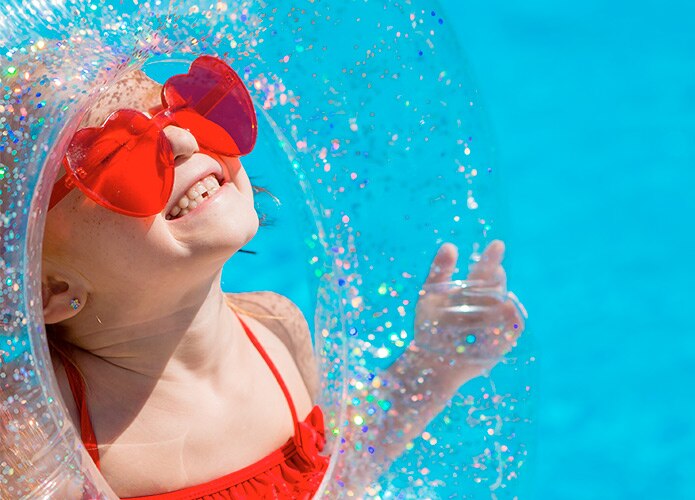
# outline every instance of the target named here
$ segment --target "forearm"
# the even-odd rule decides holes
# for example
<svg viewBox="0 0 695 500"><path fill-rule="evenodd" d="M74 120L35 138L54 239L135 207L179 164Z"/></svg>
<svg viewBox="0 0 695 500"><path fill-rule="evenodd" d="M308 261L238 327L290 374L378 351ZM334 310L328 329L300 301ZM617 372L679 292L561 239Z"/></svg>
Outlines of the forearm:
<svg viewBox="0 0 695 500"><path fill-rule="evenodd" d="M382 378L389 381L390 388L385 395L393 403L388 413L388 419L384 419L382 446L384 457L391 462L401 455L409 442L416 438L450 401L462 385L483 372L483 367L479 365L453 366L439 355L418 348L413 344L383 373Z"/></svg>
<svg viewBox="0 0 695 500"><path fill-rule="evenodd" d="M368 384L358 384L358 394L352 394L347 407L347 425L343 434L344 442L341 462L343 470L336 471L347 489L352 491L359 498L390 466L406 449L408 443L420 435L432 419L436 417L464 383L482 373L483 367L478 365L462 366L450 366L441 356L420 350L412 344L389 368L371 378Z"/></svg>

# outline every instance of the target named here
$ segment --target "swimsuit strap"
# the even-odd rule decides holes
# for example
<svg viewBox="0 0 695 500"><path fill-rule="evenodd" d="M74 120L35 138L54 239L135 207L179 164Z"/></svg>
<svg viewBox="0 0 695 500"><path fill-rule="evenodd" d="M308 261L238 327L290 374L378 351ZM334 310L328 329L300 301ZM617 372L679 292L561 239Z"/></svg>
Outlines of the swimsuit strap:
<svg viewBox="0 0 695 500"><path fill-rule="evenodd" d="M259 342L253 334L250 329L235 311L236 315L243 327L248 337L264 360L272 372L276 379L287 401L292 417L295 430L295 435L299 436L299 422L294 404L288 389L277 368Z"/></svg>
<svg viewBox="0 0 695 500"><path fill-rule="evenodd" d="M66 372L72 394L79 411L81 438L86 449L99 470L100 462L97 442L90 418L85 395L86 391L84 380L74 363L62 351L57 350ZM295 431L295 436L299 436L299 423L294 404L288 389L277 368L244 321L236 314L248 337L274 375L287 401L291 414Z"/></svg>
<svg viewBox="0 0 695 500"><path fill-rule="evenodd" d="M91 422L87 406L85 394L86 390L84 380L74 363L58 349L58 353L64 366L71 390L80 415L80 428L82 441L90 456L99 470L100 462L97 441Z"/></svg>

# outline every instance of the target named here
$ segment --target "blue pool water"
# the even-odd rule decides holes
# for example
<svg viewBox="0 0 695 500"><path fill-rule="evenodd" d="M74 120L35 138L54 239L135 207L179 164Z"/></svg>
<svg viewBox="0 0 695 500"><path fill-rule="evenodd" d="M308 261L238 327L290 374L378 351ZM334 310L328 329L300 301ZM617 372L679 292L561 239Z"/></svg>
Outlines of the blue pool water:
<svg viewBox="0 0 695 500"><path fill-rule="evenodd" d="M694 244L691 219L695 212L691 191L695 184L695 32L692 21L695 7L685 2L603 2L596 0L570 4L547 1L490 3L479 0L444 0L444 21L453 26L477 82L496 143L497 165L503 172L502 192L508 203L498 234L505 235L510 283L532 314L527 335L538 357L535 398L536 442L531 444L530 485L526 498L552 499L695 498L693 448L695 444L693 391L687 382L694 373L695 341L691 313ZM296 236L303 233L288 214L276 227L260 232L257 249L273 248L275 261L294 262L303 245ZM251 288L271 288L290 296L306 309L308 305L306 282L271 270L256 273Z"/></svg>
<svg viewBox="0 0 695 500"><path fill-rule="evenodd" d="M537 436L533 499L695 498L693 447L695 443L695 406L689 381L694 375L695 339L692 317L693 237L695 170L695 4L683 1L602 2L598 0L570 3L543 1L498 3L446 0L446 17L458 24L457 33L480 88L497 145L498 165L503 169L504 191L508 202L507 235L510 284L524 300L532 317L529 331L539 358L536 407Z"/></svg>

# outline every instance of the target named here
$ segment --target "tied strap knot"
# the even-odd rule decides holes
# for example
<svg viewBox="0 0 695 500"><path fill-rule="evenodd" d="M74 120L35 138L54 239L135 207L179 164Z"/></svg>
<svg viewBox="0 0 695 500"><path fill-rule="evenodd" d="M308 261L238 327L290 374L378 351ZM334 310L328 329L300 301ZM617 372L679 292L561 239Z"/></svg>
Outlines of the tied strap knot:
<svg viewBox="0 0 695 500"><path fill-rule="evenodd" d="M309 464L318 464L322 462L328 463L329 458L319 454L323 450L326 443L324 421L322 413L318 405L313 407L306 419L298 424L299 430L297 452L300 457Z"/></svg>

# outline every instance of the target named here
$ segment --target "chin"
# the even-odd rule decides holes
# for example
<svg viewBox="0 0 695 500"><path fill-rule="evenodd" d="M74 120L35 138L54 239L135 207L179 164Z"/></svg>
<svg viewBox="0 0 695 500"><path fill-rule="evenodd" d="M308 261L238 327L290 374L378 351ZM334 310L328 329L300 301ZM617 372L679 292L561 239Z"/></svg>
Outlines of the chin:
<svg viewBox="0 0 695 500"><path fill-rule="evenodd" d="M219 243L223 243L226 248L233 254L246 246L253 240L257 233L260 225L258 216L253 206L245 207L242 213L237 212L236 216L230 224L225 224L222 229L220 235Z"/></svg>
<svg viewBox="0 0 695 500"><path fill-rule="evenodd" d="M189 220L186 224L180 224L173 226L170 221L161 221L167 225L166 230L188 257L195 255L204 260L212 258L215 262L220 259L224 262L242 248L254 238L259 228L259 222L257 214L253 207L245 203L240 203L233 207L235 214L234 218L226 215L230 210L223 210L217 213L211 213L204 217ZM186 222L187 215L180 222Z"/></svg>
<svg viewBox="0 0 695 500"><path fill-rule="evenodd" d="M257 214L254 208L253 213L253 217L248 230L244 245L248 243L254 238L257 233L260 226L260 222Z"/></svg>

